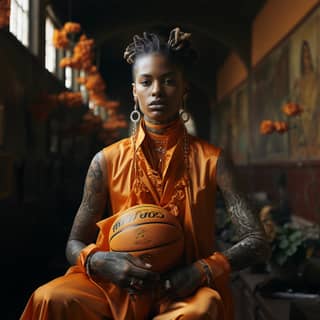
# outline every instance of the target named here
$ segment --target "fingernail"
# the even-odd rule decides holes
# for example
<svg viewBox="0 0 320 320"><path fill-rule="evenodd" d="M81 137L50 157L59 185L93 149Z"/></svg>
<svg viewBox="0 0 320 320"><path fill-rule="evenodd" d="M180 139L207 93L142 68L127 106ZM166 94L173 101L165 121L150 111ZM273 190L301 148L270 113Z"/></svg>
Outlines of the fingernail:
<svg viewBox="0 0 320 320"><path fill-rule="evenodd" d="M145 265L147 268L151 268L153 266L151 264L147 263L145 263Z"/></svg>

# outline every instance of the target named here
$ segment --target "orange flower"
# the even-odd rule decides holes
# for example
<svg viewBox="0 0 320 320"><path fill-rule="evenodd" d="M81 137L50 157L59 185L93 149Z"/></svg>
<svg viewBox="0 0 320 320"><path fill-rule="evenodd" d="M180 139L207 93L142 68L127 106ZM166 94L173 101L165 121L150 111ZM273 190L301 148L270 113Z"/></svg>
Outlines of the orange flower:
<svg viewBox="0 0 320 320"><path fill-rule="evenodd" d="M80 32L81 28L80 24L78 23L70 22L66 22L64 25L63 30L67 33L76 33Z"/></svg>
<svg viewBox="0 0 320 320"><path fill-rule="evenodd" d="M87 71L90 73L96 73L98 71L96 66L92 65L94 66L90 66L92 67Z"/></svg>
<svg viewBox="0 0 320 320"><path fill-rule="evenodd" d="M70 67L72 64L72 58L68 57L63 58L61 59L59 64L61 68Z"/></svg>
<svg viewBox="0 0 320 320"><path fill-rule="evenodd" d="M273 133L275 129L274 123L270 120L263 120L260 125L260 133L264 135Z"/></svg>
<svg viewBox="0 0 320 320"><path fill-rule="evenodd" d="M74 107L79 107L83 105L83 103L82 96L80 92L74 92L64 91L59 94L58 97L59 102L67 107L71 108Z"/></svg>
<svg viewBox="0 0 320 320"><path fill-rule="evenodd" d="M86 77L78 77L76 80L78 83L84 85L86 83L87 79Z"/></svg>
<svg viewBox="0 0 320 320"><path fill-rule="evenodd" d="M103 79L99 73L95 73L97 74L92 74L88 75L86 83L86 88L89 90L96 92L102 92L106 89L106 85Z"/></svg>
<svg viewBox="0 0 320 320"><path fill-rule="evenodd" d="M93 114L91 110L88 111L88 112L84 114L82 118L83 120L83 121L91 123L95 125L101 124L102 120L99 116Z"/></svg>
<svg viewBox="0 0 320 320"><path fill-rule="evenodd" d="M73 50L73 54L71 58L73 63L68 65L73 68L87 70L85 71L92 69L94 58L94 53L93 51L94 43L93 39L89 39L84 35L82 35L79 41L75 46Z"/></svg>
<svg viewBox="0 0 320 320"><path fill-rule="evenodd" d="M63 30L54 29L53 40L53 44L55 48L67 48L69 45L69 41L67 37L67 33Z"/></svg>
<svg viewBox="0 0 320 320"><path fill-rule="evenodd" d="M283 134L283 133L288 131L289 127L288 129L288 124L286 122L282 121L276 121L272 124L274 124L274 129L279 133Z"/></svg>
<svg viewBox="0 0 320 320"><path fill-rule="evenodd" d="M288 103L287 103L283 106L282 111L288 116L295 116L300 114L303 110L300 106L299 104L290 102Z"/></svg>

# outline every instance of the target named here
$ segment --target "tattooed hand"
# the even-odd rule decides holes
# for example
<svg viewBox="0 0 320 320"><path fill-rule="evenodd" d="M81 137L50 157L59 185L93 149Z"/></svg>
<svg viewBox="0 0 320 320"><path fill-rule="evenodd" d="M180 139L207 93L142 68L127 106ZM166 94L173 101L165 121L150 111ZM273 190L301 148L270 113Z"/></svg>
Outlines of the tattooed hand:
<svg viewBox="0 0 320 320"><path fill-rule="evenodd" d="M227 210L230 215L231 221L235 225L240 241L223 253L228 259L233 270L238 270L246 267L250 265L266 261L270 254L270 248L266 238L265 233L258 218L258 215L254 213L244 195L240 193L236 185L235 176L230 160L226 158L225 154L222 152L218 159L217 168L217 184L221 191L224 198Z"/></svg>

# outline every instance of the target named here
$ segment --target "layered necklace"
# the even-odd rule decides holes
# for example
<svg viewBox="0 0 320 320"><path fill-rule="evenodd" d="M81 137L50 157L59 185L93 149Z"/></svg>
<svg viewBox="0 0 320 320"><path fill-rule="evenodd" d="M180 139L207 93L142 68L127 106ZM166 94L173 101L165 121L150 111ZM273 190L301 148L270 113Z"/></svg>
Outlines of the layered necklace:
<svg viewBox="0 0 320 320"><path fill-rule="evenodd" d="M155 124L145 121L145 124L147 132L147 145L144 150L153 169L157 171L161 176L164 170L165 158L167 150L177 143L177 141L181 132L180 127L180 118L169 123L164 125L160 124Z"/></svg>

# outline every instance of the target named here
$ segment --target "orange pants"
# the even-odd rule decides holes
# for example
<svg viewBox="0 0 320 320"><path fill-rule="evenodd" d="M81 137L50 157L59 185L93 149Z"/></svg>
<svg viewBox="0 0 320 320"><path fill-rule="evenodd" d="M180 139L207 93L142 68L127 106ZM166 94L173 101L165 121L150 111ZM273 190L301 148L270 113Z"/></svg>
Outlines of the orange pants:
<svg viewBox="0 0 320 320"><path fill-rule="evenodd" d="M146 319L163 320L171 320L178 319L191 320L196 319L225 320L222 301L218 292L212 289L205 287L200 288L193 296L177 301L169 301L158 304L159 315L152 317L150 313L154 304L149 296L139 296L133 301L124 289L122 290L112 284L105 290L94 283L83 273L72 273L55 279L48 283L38 288L31 296L25 308L20 320L90 320L114 319L119 320L142 320Z"/></svg>

